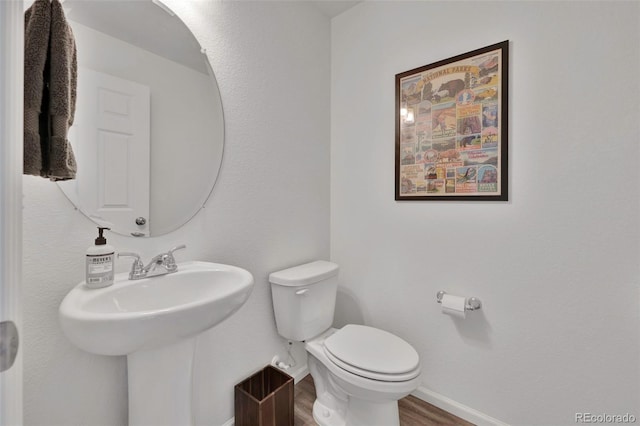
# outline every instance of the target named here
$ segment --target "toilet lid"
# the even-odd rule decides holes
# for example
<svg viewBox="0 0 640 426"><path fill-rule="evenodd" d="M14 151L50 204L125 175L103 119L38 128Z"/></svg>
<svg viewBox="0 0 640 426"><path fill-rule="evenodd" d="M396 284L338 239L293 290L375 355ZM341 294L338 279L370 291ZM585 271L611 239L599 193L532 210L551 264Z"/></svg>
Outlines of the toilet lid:
<svg viewBox="0 0 640 426"><path fill-rule="evenodd" d="M419 375L419 356L412 346L400 338L386 331L370 327L352 324L344 327L326 339L324 345L327 354L332 361L342 368L355 374L375 379L392 381L409 380Z"/></svg>

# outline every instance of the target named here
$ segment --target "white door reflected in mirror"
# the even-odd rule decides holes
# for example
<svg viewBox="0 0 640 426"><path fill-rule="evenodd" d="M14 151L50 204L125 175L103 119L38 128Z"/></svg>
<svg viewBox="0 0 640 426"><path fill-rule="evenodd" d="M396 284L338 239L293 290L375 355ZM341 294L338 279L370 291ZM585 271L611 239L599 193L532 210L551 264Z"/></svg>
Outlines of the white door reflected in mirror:
<svg viewBox="0 0 640 426"><path fill-rule="evenodd" d="M150 90L148 86L81 67L78 72L77 109L76 121L70 132L70 137L77 161L79 179L60 182L59 186L71 201L83 211L90 212L115 229L128 234L140 233L144 235L148 234L148 226L137 218L149 216L150 172Z"/></svg>

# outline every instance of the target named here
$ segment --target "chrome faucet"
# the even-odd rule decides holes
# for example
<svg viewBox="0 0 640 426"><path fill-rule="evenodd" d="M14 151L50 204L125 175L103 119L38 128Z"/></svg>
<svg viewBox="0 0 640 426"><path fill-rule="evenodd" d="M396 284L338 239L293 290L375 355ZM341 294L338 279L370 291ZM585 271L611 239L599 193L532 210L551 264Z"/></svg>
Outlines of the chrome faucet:
<svg viewBox="0 0 640 426"><path fill-rule="evenodd" d="M118 258L123 257L133 257L134 261L129 276L129 280L134 280L172 273L177 271L178 267L173 254L177 250L186 248L186 245L180 245L169 250L168 252L159 254L152 258L148 265L144 266L144 265L139 254L131 252L126 252L118 253Z"/></svg>

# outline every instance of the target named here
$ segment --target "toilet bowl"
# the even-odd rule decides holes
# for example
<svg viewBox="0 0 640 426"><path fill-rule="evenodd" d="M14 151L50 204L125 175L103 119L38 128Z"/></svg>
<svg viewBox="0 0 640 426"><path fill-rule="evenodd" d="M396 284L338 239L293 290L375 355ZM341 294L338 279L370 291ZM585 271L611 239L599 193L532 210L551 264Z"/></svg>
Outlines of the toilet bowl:
<svg viewBox="0 0 640 426"><path fill-rule="evenodd" d="M351 324L339 329L331 328L334 312L337 283L338 266L332 262L318 261L270 274L277 329L280 334L287 339L305 342L309 370L314 380L317 395L313 408L314 420L321 426L399 426L399 421L397 401L415 390L419 385L421 372L419 356L410 344L391 333L372 327Z"/></svg>
<svg viewBox="0 0 640 426"><path fill-rule="evenodd" d="M370 327L355 325L348 325L338 330L332 329L318 337L309 341L305 345L308 355L308 363L316 388L317 398L313 408L314 419L320 426L398 426L399 422L397 401L411 393L419 386L421 370L417 353L410 345L392 334ZM369 357L364 349L373 345L376 340L376 352L369 352ZM335 345L338 340L345 347Z"/></svg>

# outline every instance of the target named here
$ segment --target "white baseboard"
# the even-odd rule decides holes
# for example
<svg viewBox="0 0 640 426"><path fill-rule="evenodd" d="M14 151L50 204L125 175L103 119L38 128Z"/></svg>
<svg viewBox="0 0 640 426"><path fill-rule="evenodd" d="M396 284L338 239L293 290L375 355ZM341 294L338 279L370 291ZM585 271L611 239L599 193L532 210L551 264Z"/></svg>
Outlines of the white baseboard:
<svg viewBox="0 0 640 426"><path fill-rule="evenodd" d="M235 417L233 417L227 421L222 425L220 426L234 426L234 421Z"/></svg>
<svg viewBox="0 0 640 426"><path fill-rule="evenodd" d="M411 394L420 399L446 411L454 415L479 426L509 426L508 424L493 418L472 408L468 407L453 400L447 397L430 390L421 386Z"/></svg>
<svg viewBox="0 0 640 426"><path fill-rule="evenodd" d="M309 374L309 370L306 364L305 365L297 370L291 371L284 371L288 374L294 378L294 383L297 384L298 382Z"/></svg>

